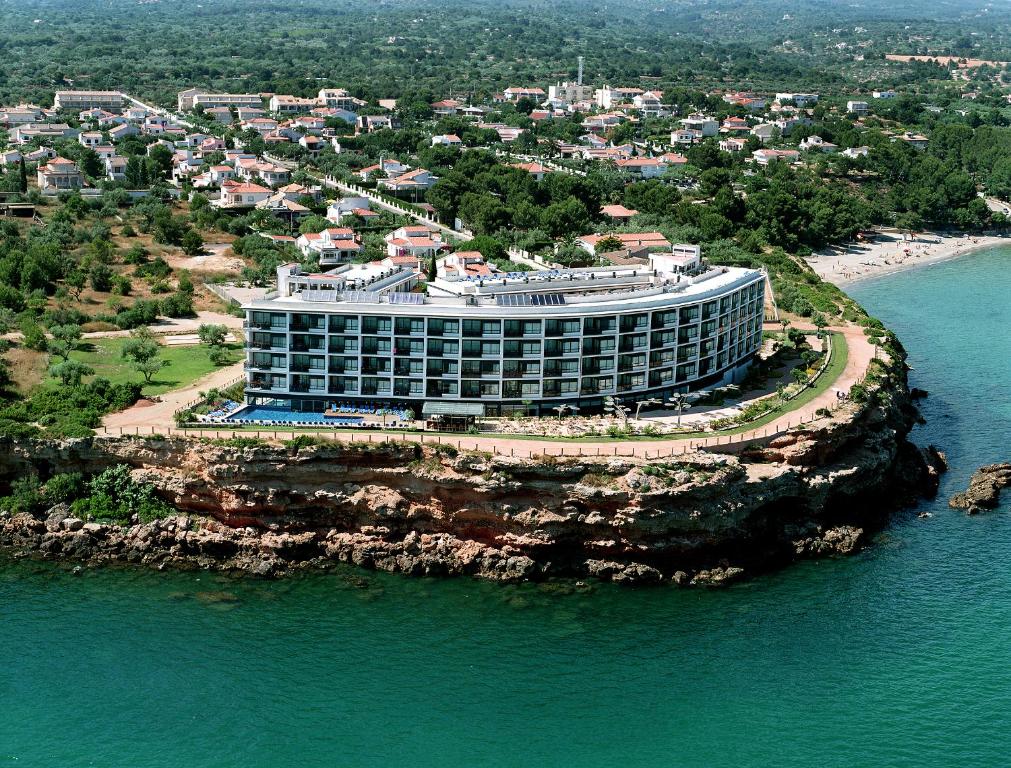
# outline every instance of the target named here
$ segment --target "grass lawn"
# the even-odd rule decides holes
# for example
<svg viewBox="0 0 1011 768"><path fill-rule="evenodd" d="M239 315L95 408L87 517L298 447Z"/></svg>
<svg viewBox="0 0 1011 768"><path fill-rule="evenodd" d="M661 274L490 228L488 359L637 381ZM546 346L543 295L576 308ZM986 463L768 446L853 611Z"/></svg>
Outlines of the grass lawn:
<svg viewBox="0 0 1011 768"><path fill-rule="evenodd" d="M209 359L207 346L196 345L190 346L161 347L161 358L170 363L153 377L152 382L143 387L143 395L156 395L190 385L198 379L218 369ZM130 362L122 358L121 353L127 338L104 338L81 341L71 358L93 367L96 376L104 377L115 383L143 381L143 376L135 370ZM229 352L228 365L242 359L242 346L238 344L226 345Z"/></svg>

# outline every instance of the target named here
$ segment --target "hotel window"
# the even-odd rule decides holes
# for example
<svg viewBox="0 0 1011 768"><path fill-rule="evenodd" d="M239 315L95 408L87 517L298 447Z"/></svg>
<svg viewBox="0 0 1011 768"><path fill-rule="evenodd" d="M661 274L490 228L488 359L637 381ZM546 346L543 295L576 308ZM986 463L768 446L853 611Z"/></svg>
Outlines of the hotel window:
<svg viewBox="0 0 1011 768"><path fill-rule="evenodd" d="M680 308L679 321L682 324L692 323L698 321L700 314L700 309L697 305L695 306Z"/></svg>
<svg viewBox="0 0 1011 768"><path fill-rule="evenodd" d="M386 334L390 333L392 329L392 321L390 317L377 317L367 316L362 319L362 333L367 334L375 334L379 333Z"/></svg>
<svg viewBox="0 0 1011 768"><path fill-rule="evenodd" d="M652 333L651 343L653 347L658 347L667 346L676 343L676 332L672 330L667 331L656 331Z"/></svg>
<svg viewBox="0 0 1011 768"><path fill-rule="evenodd" d="M397 317L395 326L397 334L421 334L425 332L425 321L420 318L411 318Z"/></svg>

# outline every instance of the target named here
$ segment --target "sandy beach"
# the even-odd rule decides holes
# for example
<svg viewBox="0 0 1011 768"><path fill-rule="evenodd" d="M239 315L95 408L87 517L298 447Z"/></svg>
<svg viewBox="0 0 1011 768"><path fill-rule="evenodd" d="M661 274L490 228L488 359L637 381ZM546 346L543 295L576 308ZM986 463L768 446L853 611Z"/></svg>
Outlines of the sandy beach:
<svg viewBox="0 0 1011 768"><path fill-rule="evenodd" d="M807 263L824 279L841 286L863 279L945 261L998 245L1011 243L1011 238L991 235L955 235L930 232L918 233L908 240L899 232L884 231L879 233L874 242L858 243L824 249L807 258Z"/></svg>

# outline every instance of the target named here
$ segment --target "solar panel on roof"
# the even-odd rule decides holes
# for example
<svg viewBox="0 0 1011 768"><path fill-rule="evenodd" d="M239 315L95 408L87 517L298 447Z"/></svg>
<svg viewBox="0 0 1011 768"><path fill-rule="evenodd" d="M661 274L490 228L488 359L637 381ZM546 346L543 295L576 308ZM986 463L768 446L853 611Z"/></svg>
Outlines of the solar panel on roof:
<svg viewBox="0 0 1011 768"><path fill-rule="evenodd" d="M566 304L563 294L553 293L548 294L535 294L531 296L531 303L536 306L557 306Z"/></svg>
<svg viewBox="0 0 1011 768"><path fill-rule="evenodd" d="M394 304L404 304L419 305L424 303L424 295L417 293L404 293L398 292L389 294L389 303Z"/></svg>
<svg viewBox="0 0 1011 768"><path fill-rule="evenodd" d="M302 300L310 302L332 302L336 301L337 294L336 290L314 289L302 290Z"/></svg>
<svg viewBox="0 0 1011 768"><path fill-rule="evenodd" d="M351 303L379 303L379 294L375 292L358 290L354 290L345 292L344 297L345 301Z"/></svg>
<svg viewBox="0 0 1011 768"><path fill-rule="evenodd" d="M525 294L501 294L496 296L496 304L499 306L515 307L524 306L529 306L531 303L530 296Z"/></svg>

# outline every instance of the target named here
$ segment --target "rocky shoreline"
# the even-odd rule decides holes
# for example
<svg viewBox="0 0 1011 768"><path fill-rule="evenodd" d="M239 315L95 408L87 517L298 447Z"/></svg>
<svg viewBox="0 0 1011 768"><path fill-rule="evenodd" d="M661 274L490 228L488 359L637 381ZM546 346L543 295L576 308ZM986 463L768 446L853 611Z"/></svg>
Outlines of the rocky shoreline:
<svg viewBox="0 0 1011 768"><path fill-rule="evenodd" d="M900 360L880 367L864 404L846 403L836 413L768 442L733 454L698 451L668 460L561 458L524 459L397 442L369 444L283 444L148 437L9 442L0 453L0 486L32 471L44 478L59 472L79 472L89 477L121 463L179 512L173 517L123 526L74 518L64 504L37 516L0 512L0 547L13 555L98 564L118 562L164 567L234 570L267 577L339 563L416 575L464 575L507 582L555 577L594 578L624 583L723 584L797 559L854 553L895 508L936 491L941 455L919 450L905 438L918 417L906 387L904 363Z"/></svg>

